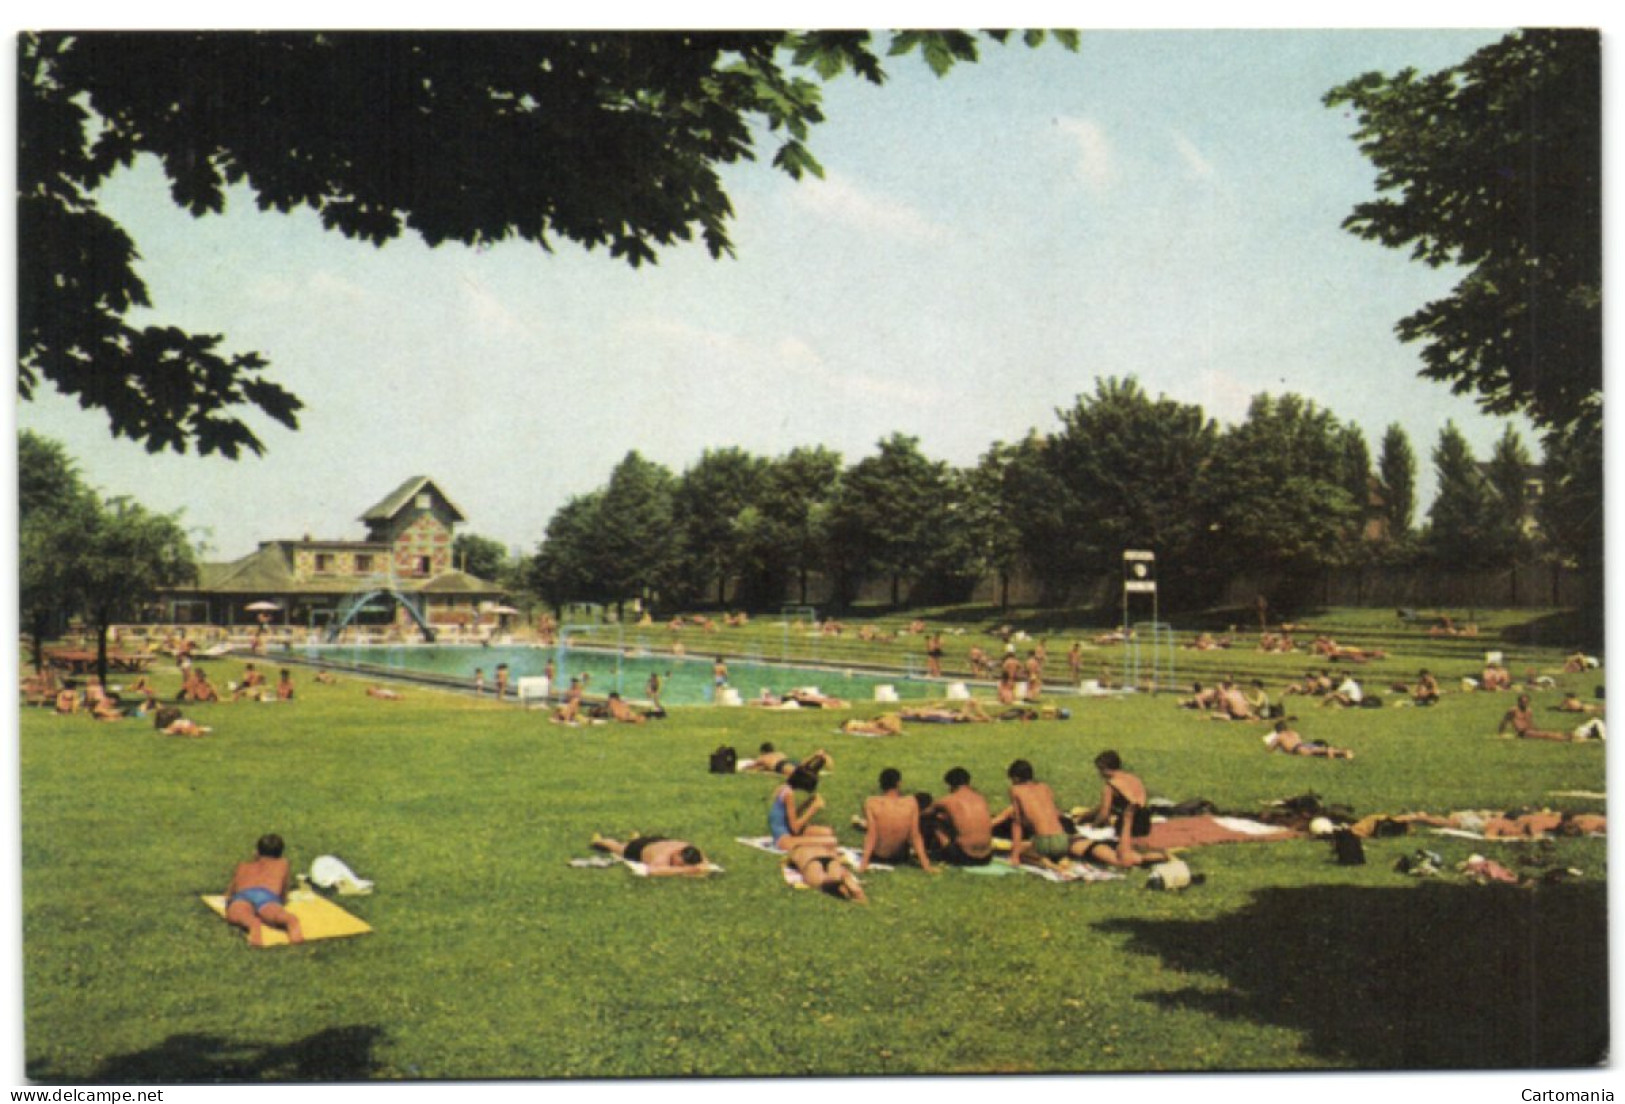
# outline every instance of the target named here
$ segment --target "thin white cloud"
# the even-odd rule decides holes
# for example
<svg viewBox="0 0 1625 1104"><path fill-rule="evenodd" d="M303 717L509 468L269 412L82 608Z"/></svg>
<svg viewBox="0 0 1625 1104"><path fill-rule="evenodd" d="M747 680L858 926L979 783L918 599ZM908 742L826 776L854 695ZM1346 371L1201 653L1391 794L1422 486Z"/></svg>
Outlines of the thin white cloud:
<svg viewBox="0 0 1625 1104"><path fill-rule="evenodd" d="M1113 149L1103 130L1091 120L1063 115L1055 122L1062 134L1070 140L1076 154L1074 173L1078 180L1091 188L1100 189L1111 185L1117 176L1116 159Z"/></svg>
<svg viewBox="0 0 1625 1104"><path fill-rule="evenodd" d="M1193 175L1202 179L1211 179L1215 174L1214 166L1192 142L1181 133L1175 132L1173 138L1175 148Z"/></svg>
<svg viewBox="0 0 1625 1104"><path fill-rule="evenodd" d="M890 237L921 243L936 243L948 239L948 230L909 205L866 190L836 173L827 173L823 180L808 179L792 192L796 202L827 218L869 233L879 233Z"/></svg>

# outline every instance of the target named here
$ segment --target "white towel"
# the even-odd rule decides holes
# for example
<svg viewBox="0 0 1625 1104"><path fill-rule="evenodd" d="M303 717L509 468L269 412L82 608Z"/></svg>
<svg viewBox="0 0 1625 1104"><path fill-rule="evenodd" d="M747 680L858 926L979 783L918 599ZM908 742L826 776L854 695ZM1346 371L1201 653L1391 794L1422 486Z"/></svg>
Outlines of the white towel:
<svg viewBox="0 0 1625 1104"><path fill-rule="evenodd" d="M310 880L319 887L326 889L336 889L340 895L365 895L370 893L375 885L372 881L360 877L339 858L332 855L322 855L313 860L310 870Z"/></svg>

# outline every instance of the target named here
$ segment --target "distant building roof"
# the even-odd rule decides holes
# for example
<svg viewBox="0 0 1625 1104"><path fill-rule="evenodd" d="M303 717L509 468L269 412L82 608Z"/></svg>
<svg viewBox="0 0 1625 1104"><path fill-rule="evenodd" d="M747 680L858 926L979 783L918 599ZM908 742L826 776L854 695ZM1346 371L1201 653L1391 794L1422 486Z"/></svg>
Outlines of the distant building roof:
<svg viewBox="0 0 1625 1104"><path fill-rule="evenodd" d="M415 496L426 488L432 488L459 522L467 520L462 512L428 476L415 476L410 478L360 517L365 522L386 521L396 516Z"/></svg>

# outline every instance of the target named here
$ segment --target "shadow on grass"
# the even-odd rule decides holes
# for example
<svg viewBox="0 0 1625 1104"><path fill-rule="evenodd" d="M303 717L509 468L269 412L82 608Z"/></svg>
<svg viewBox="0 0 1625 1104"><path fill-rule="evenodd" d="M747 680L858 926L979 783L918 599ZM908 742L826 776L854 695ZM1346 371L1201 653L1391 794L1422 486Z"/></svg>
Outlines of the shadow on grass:
<svg viewBox="0 0 1625 1104"><path fill-rule="evenodd" d="M1264 890L1241 910L1208 920L1116 920L1101 927L1130 936L1129 951L1157 956L1174 969L1223 976L1224 988L1149 994L1143 998L1166 1007L1288 1028L1303 1034L1305 1051L1331 1062L1369 1069L1494 1069L1592 1066L1607 1059L1608 1021L1606 894L1602 885L1545 885L1535 890L1427 883L1387 889L1338 886Z"/></svg>
<svg viewBox="0 0 1625 1104"><path fill-rule="evenodd" d="M374 1073L373 1049L384 1033L372 1025L332 1027L285 1045L261 1045L238 1043L216 1035L174 1034L152 1049L110 1058L100 1066L90 1080L100 1083L188 1083L268 1081L321 1082L368 1080Z"/></svg>

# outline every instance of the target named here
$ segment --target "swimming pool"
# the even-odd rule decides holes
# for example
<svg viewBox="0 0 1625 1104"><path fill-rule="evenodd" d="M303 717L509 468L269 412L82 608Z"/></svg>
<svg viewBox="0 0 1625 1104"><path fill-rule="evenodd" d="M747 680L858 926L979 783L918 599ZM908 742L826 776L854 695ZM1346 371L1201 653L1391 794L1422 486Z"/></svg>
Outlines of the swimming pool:
<svg viewBox="0 0 1625 1104"><path fill-rule="evenodd" d="M650 673L659 673L662 683L661 700L664 705L695 705L714 701L715 689L712 671L715 658L572 647L563 649L526 646L434 645L332 645L297 648L297 653L314 662L362 671L423 676L439 682L472 686L476 670L483 671L487 691L493 686L496 666L507 664L512 688L520 678L546 675L548 661L555 663L555 690L566 687L572 677L584 677L588 695L596 697L615 691L628 698L644 699ZM821 693L858 702L873 702L876 685L892 685L901 700L921 700L943 697L946 683L906 675L844 668L795 666L728 657L728 681L746 701L757 697L764 688L780 694L797 687L816 687Z"/></svg>

